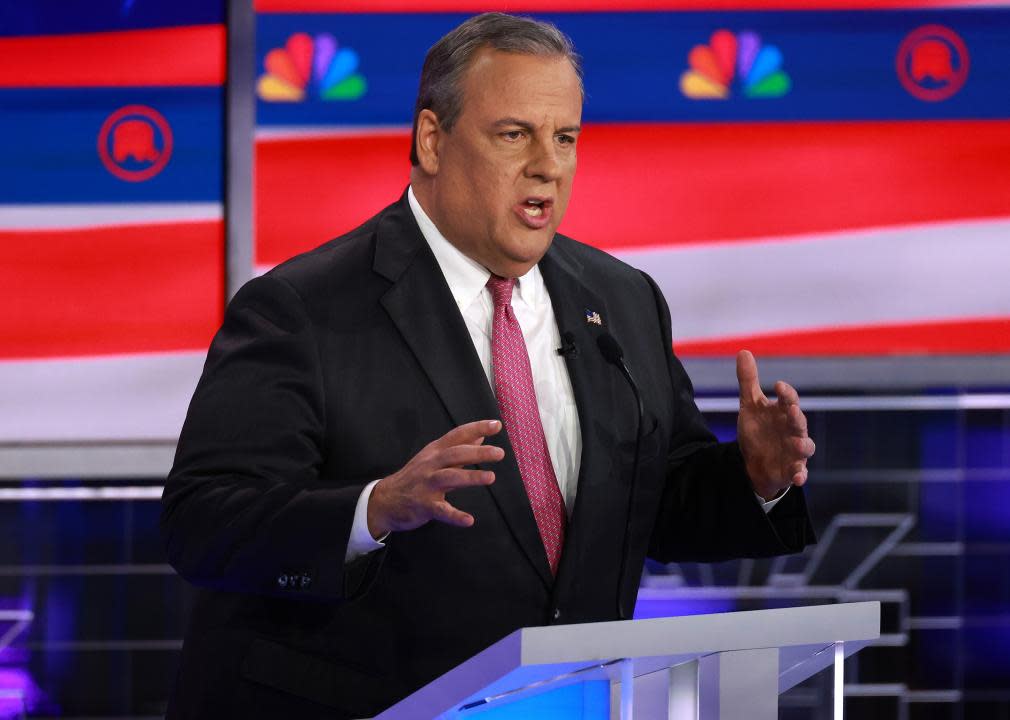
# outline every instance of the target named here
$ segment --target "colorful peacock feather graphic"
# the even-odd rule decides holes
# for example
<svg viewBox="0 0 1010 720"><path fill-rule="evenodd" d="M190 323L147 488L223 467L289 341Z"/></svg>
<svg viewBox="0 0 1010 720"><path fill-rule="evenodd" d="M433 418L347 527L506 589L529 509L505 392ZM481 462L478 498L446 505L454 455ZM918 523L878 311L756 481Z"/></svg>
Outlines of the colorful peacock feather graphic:
<svg viewBox="0 0 1010 720"><path fill-rule="evenodd" d="M295 33L289 37L284 47L270 50L264 60L265 74L261 75L257 83L257 94L261 100L272 102L300 102L305 100L310 82L321 100L356 100L366 93L367 85L365 78L357 72L360 60L358 55L352 48L340 48L334 36L328 33L317 34L314 38L305 33Z"/></svg>
<svg viewBox="0 0 1010 720"><path fill-rule="evenodd" d="M769 98L780 97L789 92L791 85L790 77L782 70L783 58L781 51L775 46L762 44L760 36L752 31L741 32L738 36L727 30L721 29L713 33L708 45L697 45L689 52L688 61L690 68L680 76L680 89L684 95L693 99L728 99L735 78L740 85L745 96L751 98Z"/></svg>

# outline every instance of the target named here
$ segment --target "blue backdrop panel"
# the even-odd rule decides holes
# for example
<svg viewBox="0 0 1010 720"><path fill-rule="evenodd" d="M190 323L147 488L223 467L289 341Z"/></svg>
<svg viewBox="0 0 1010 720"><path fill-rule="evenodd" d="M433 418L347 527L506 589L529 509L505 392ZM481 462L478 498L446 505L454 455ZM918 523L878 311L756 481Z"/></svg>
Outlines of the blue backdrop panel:
<svg viewBox="0 0 1010 720"><path fill-rule="evenodd" d="M78 89L0 89L0 104L5 108L0 117L0 196L4 203L147 202L163 201L218 202L222 196L223 89L219 88L86 88ZM150 107L162 115L172 130L173 151L162 172L140 183L121 180L106 169L98 153L98 136L105 120L120 107L139 104Z"/></svg>
<svg viewBox="0 0 1010 720"><path fill-rule="evenodd" d="M1005 58L1010 21L1010 11L997 9L936 11L591 13L542 15L570 35L585 61L587 99L583 118L589 121L691 121L917 119L1010 117L1010 76ZM284 45L293 33L332 33L340 47L353 49L361 60L357 70L367 80L366 94L355 100L323 101L311 86L303 103L258 102L259 125L409 124L422 60L428 48L444 33L467 17L453 14L394 14L300 15L260 14L257 20L257 73L263 75L265 54ZM685 97L679 87L681 74L688 69L688 55L694 46L708 43L713 31L756 32L764 44L776 46L782 55L781 69L790 77L791 89L782 97L747 99L735 86L728 100L696 100ZM940 24L954 31L966 44L970 67L964 87L944 102L927 102L913 96L900 84L895 61L902 40L917 27Z"/></svg>

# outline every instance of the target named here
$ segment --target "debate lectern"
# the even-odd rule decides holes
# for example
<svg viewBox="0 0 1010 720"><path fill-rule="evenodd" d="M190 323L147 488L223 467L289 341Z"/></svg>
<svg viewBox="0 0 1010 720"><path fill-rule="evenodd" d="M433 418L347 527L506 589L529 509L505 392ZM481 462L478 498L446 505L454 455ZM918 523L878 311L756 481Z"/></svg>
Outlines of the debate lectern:
<svg viewBox="0 0 1010 720"><path fill-rule="evenodd" d="M877 601L790 608L521 629L509 635L378 715L375 720L465 719L500 720L507 718L583 718L587 720L772 720L778 717L778 695L826 667L834 665L835 719L842 713L842 664L845 658L880 637L880 606Z"/></svg>

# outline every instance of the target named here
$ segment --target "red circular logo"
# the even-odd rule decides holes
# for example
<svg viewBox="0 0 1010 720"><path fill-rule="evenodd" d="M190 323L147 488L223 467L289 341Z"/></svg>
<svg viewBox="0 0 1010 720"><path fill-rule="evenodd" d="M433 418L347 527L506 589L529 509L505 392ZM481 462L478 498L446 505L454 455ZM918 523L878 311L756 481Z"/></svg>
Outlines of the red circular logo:
<svg viewBox="0 0 1010 720"><path fill-rule="evenodd" d="M916 98L926 101L941 101L950 97L960 90L967 78L969 67L969 56L967 48L962 38L949 28L939 25L927 25L914 30L906 36L899 47L896 58L896 68L899 79L906 90Z"/></svg>
<svg viewBox="0 0 1010 720"><path fill-rule="evenodd" d="M150 179L162 171L169 161L174 145L170 126L162 115L152 108L141 105L130 105L113 112L104 122L99 132L97 144L98 154L107 170L119 179L131 182L140 182Z"/></svg>

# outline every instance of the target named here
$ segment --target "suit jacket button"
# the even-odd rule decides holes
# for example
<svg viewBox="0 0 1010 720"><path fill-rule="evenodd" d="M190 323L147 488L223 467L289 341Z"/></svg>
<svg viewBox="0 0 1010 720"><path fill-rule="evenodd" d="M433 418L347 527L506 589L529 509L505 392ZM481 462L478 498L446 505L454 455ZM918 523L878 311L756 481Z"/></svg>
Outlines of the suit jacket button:
<svg viewBox="0 0 1010 720"><path fill-rule="evenodd" d="M287 588L289 581L288 574L280 574L277 579L277 583L280 588L285 589Z"/></svg>
<svg viewBox="0 0 1010 720"><path fill-rule="evenodd" d="M556 621L560 619L561 615L561 611L559 608L555 608L553 614L553 619Z"/></svg>

